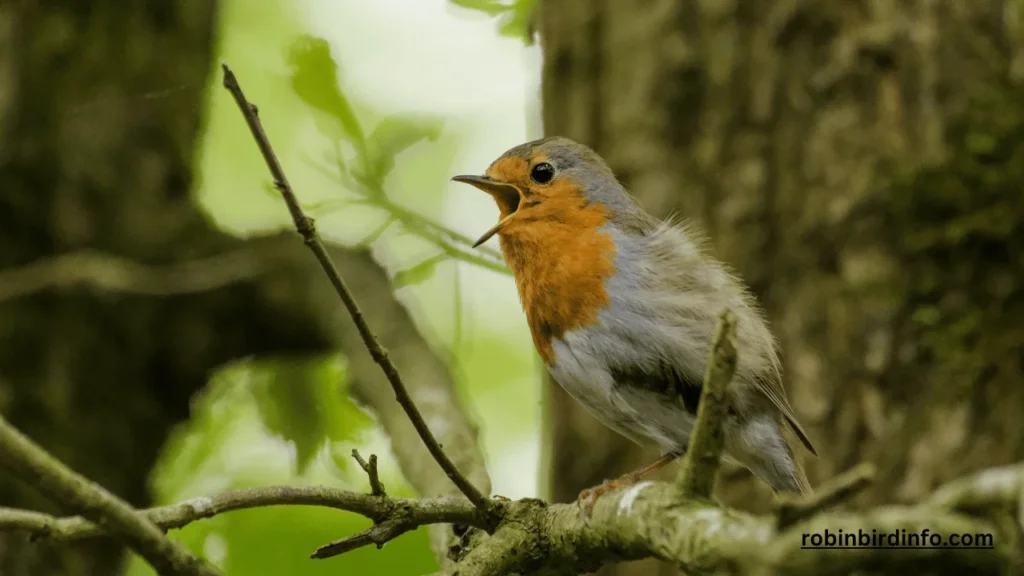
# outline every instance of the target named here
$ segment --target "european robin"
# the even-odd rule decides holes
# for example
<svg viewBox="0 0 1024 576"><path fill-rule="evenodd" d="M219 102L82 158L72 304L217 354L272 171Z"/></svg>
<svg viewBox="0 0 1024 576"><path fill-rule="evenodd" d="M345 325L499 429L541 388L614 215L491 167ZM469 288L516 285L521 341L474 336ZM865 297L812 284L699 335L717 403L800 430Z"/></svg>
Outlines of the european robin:
<svg viewBox="0 0 1024 576"><path fill-rule="evenodd" d="M727 390L728 409L724 426L726 459L745 467L777 491L805 494L811 489L784 429L788 426L811 453L817 454L794 415L783 387L776 345L760 307L740 280L705 250L703 239L692 226L657 219L644 211L618 181L608 165L590 148L563 137L550 137L511 148L491 164L483 176L461 175L452 180L470 184L492 195L500 212L499 221L476 242L478 246L496 234L515 281L536 349L555 380L601 422L637 443L656 443L663 455L650 465L580 494L585 515L603 492L635 482L685 452L696 414L706 364L720 311L729 307L737 317L736 336L738 359L735 375Z"/></svg>

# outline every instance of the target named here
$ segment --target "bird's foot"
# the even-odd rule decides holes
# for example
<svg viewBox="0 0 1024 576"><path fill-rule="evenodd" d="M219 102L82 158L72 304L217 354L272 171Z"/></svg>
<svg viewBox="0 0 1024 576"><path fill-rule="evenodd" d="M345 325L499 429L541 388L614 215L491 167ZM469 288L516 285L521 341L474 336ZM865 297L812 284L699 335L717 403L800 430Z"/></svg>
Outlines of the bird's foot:
<svg viewBox="0 0 1024 576"><path fill-rule="evenodd" d="M502 495L494 494L492 497L493 499L504 502L511 502L511 499Z"/></svg>
<svg viewBox="0 0 1024 576"><path fill-rule="evenodd" d="M640 480L640 475L632 473L613 480L606 480L597 486L583 490L578 497L578 504L584 524L588 524L595 504L598 498L606 493L622 487L633 485Z"/></svg>
<svg viewBox="0 0 1024 576"><path fill-rule="evenodd" d="M649 474L661 468L681 455L681 451L674 451L664 454L652 463L642 468L626 474L614 480L606 480L598 486L583 490L578 497L578 502L581 512L581 516L585 524L589 524L590 516L597 499L602 495L617 488L634 485Z"/></svg>

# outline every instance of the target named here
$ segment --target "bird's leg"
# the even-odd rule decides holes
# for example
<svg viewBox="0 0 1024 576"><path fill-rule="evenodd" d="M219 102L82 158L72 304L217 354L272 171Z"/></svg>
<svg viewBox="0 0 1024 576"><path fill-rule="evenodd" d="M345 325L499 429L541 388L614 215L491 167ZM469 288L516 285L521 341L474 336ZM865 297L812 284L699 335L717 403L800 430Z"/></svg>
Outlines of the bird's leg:
<svg viewBox="0 0 1024 576"><path fill-rule="evenodd" d="M597 486L583 490L579 495L578 501L584 521L588 522L589 518L597 499L602 495L610 491L618 488L632 485L638 482L648 475L660 469L680 456L682 452L673 451L665 454L650 464L641 468L625 474L613 480L606 480Z"/></svg>

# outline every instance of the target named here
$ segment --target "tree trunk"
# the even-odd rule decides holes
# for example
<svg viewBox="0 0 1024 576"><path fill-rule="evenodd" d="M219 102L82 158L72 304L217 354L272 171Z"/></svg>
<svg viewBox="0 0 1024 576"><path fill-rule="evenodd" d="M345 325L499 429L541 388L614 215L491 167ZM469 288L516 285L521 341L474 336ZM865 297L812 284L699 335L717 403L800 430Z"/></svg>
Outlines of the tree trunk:
<svg viewBox="0 0 1024 576"><path fill-rule="evenodd" d="M913 500L943 481L977 469L1024 459L1022 361L1024 313L1024 114L1019 83L1024 73L1024 9L1010 0L883 2L816 1L738 2L542 0L539 24L544 51L543 100L546 135L565 135L593 146L651 212L664 217L673 212L699 223L713 238L713 253L736 268L765 306L783 351L786 388L797 412L821 457L804 456L813 485L865 459L878 465L878 480L860 498L861 502ZM554 493L559 501L640 461L639 450L594 423L554 386ZM762 510L772 502L767 488L742 471L726 470L716 492L728 504Z"/></svg>
<svg viewBox="0 0 1024 576"><path fill-rule="evenodd" d="M15 0L0 4L0 411L16 426L70 466L139 507L148 503L147 476L172 425L189 417L189 397L206 383L210 372L228 361L263 354L315 354L339 348L351 358L350 375L358 389L388 389L318 264L294 233L242 241L218 232L197 207L191 192L193 156L211 72L216 3L205 0L132 2ZM415 371L423 382L452 387L447 367L420 336L407 312L392 296L387 276L365 251L330 248L341 274L351 273L350 284L368 319L405 373ZM94 540L72 546L29 542L23 534L0 536L0 575L16 576L117 574L123 548L112 540ZM59 509L31 487L0 473L0 504L64 514L78 512ZM440 437L449 446L475 441L471 430L454 425ZM432 488L441 471L422 471L413 483ZM399 438L400 457L425 449ZM487 488L486 473L469 469L478 485Z"/></svg>

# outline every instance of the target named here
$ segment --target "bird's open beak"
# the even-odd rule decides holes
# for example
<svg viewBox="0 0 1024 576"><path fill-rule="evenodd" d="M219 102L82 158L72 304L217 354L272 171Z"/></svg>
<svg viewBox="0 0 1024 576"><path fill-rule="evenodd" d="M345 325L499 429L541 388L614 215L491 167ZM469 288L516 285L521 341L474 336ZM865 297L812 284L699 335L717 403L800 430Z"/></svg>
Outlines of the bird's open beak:
<svg viewBox="0 0 1024 576"><path fill-rule="evenodd" d="M496 234L510 219L518 209L521 199L520 191L514 185L498 181L486 176L466 175L455 176L450 180L469 184L490 194L499 205L501 212L507 215L485 233L473 244L474 248L484 243Z"/></svg>

